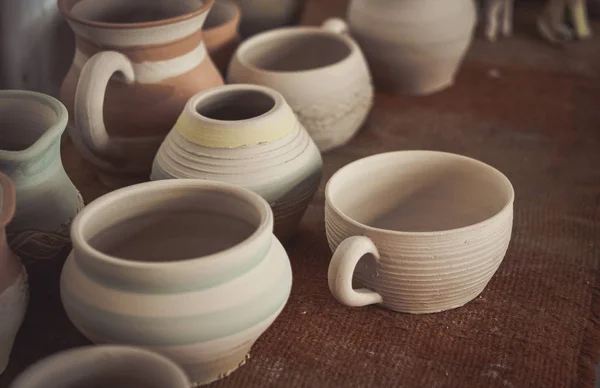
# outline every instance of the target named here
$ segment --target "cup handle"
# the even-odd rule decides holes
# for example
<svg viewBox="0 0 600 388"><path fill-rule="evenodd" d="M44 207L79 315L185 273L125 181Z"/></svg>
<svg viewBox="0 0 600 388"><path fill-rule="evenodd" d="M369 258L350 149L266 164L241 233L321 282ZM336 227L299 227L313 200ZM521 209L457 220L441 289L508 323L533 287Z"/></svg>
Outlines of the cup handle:
<svg viewBox="0 0 600 388"><path fill-rule="evenodd" d="M348 35L350 29L347 23L343 19L339 18L330 18L325 21L322 25L323 29L342 35Z"/></svg>
<svg viewBox="0 0 600 388"><path fill-rule="evenodd" d="M330 262L328 273L328 282L330 291L337 300L343 304L352 307L359 307L383 302L380 294L365 288L356 290L352 288L352 278L357 264L362 257L367 254L372 254L378 264L380 257L379 253L372 240L365 236L354 236L346 239L338 246Z"/></svg>
<svg viewBox="0 0 600 388"><path fill-rule="evenodd" d="M74 112L75 126L81 133L84 141L91 151L111 159L122 159L125 154L116 144L112 143L106 129L103 117L104 99L109 80L117 71L122 74L126 83L131 85L135 80L133 65L127 57L120 53L113 51L103 51L92 56L83 67L79 79L75 96Z"/></svg>

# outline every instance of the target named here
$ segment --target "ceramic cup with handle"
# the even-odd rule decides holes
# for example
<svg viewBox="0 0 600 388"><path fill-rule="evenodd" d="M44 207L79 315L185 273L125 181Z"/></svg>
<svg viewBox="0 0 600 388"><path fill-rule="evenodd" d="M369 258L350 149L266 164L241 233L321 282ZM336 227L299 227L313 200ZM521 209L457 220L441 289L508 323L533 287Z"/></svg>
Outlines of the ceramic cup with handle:
<svg viewBox="0 0 600 388"><path fill-rule="evenodd" d="M496 169L479 161L459 155L430 151L401 151L371 156L351 163L334 174L327 185L325 214L327 238L333 254L328 273L329 286L333 296L343 304L356 307L377 304L394 311L410 313L433 313L460 307L473 299L482 292L500 265L507 250L512 231L514 191L509 179ZM352 283L353 279L360 288L354 289Z"/></svg>

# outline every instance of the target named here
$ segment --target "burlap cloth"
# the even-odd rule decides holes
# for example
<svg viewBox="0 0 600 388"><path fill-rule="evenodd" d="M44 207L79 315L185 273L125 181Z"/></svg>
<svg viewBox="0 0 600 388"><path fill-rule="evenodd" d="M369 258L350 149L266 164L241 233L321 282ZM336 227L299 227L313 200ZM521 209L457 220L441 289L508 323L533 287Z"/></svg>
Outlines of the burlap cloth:
<svg viewBox="0 0 600 388"><path fill-rule="evenodd" d="M294 285L288 305L273 326L255 344L249 362L231 376L213 385L217 387L560 387L593 386L594 368L600 349L598 275L600 243L600 38L555 48L537 39L533 25L538 4L521 3L517 8L516 37L492 44L477 39L454 87L431 97L413 98L378 95L373 113L363 131L346 147L325 155L324 182L303 221L299 234L287 247L294 271ZM377 307L353 309L342 306L330 296L326 279L330 253L326 243L323 215L323 184L338 168L356 159L376 153L409 149L428 149L454 152L477 158L500 169L511 179L516 191L515 216L512 242L502 265L482 295L463 308L432 315L414 316L387 311ZM29 266L32 296L27 318L19 334L8 370L0 379L1 388L32 362L60 350L89 343L69 323L60 304L58 283L61 261ZM63 150L65 166L88 202L105 192L68 143ZM330 15L342 15L346 1L310 1L305 17L306 23L317 24ZM600 36L600 23L595 24L596 33Z"/></svg>

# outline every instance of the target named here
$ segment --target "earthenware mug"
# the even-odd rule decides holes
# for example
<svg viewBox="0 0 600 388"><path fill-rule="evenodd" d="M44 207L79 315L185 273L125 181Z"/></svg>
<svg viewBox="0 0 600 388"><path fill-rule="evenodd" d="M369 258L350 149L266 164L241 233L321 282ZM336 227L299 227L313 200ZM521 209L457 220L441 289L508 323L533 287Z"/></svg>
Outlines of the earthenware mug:
<svg viewBox="0 0 600 388"><path fill-rule="evenodd" d="M472 300L482 292L498 268L508 248L512 230L514 191L509 179L494 168L479 161L459 155L430 151L402 151L376 155L353 162L335 173L326 186L326 201L325 214L327 238L333 254L328 273L329 287L334 297L347 306L361 306L376 304L395 311L410 313L432 313L459 307ZM363 288L353 289L353 278Z"/></svg>
<svg viewBox="0 0 600 388"><path fill-rule="evenodd" d="M68 317L85 336L95 343L113 343L145 347L163 354L181 365L194 384L208 383L228 375L245 363L251 347L261 334L272 324L284 307L290 294L292 279L291 266L285 250L273 234L273 215L267 201L251 191L229 184L191 179L141 183L112 192L89 204L75 220L72 227L73 251L65 263L61 277L61 298Z"/></svg>
<svg viewBox="0 0 600 388"><path fill-rule="evenodd" d="M41 360L26 369L12 384L9 388L131 388L135 387L146 388L190 388L190 382L183 370L176 364L167 358L151 351L135 347L108 345L104 346L88 346L69 350L58 353Z"/></svg>
<svg viewBox="0 0 600 388"><path fill-rule="evenodd" d="M154 155L188 99L199 91L223 84L223 79L207 52L202 33L203 25L215 0L173 1L150 0L142 1L58 0L59 9L76 35L76 50L73 63L61 87L61 99L69 111L70 121L68 131L78 151L94 168L102 182L113 189L147 180Z"/></svg>
<svg viewBox="0 0 600 388"><path fill-rule="evenodd" d="M361 49L348 33L348 27L342 19L328 19L322 26L307 26L282 28L262 33L245 41L240 45L231 61L227 78L228 84L248 83L266 86L274 89L282 94L322 153L345 144L353 138L365 122L373 102L373 90L370 73Z"/></svg>

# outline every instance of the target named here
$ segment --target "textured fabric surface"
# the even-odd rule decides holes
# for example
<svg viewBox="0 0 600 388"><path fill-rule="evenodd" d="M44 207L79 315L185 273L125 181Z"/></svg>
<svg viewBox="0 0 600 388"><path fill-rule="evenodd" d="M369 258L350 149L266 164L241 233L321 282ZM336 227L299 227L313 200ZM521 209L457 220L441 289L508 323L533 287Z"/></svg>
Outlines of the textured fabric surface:
<svg viewBox="0 0 600 388"><path fill-rule="evenodd" d="M525 2L517 5L516 37L493 44L476 40L453 88L426 98L377 95L375 107L364 129L348 146L326 154L323 182L302 223L298 236L287 246L293 267L294 285L288 305L273 326L255 344L248 363L214 387L556 387L593 386L595 364L600 346L597 291L600 254L600 37L563 46L550 46L536 38L534 20L538 4ZM324 183L337 169L358 158L381 152L408 149L431 149L458 153L482 160L503 171L512 180L516 193L513 239L501 267L480 297L462 308L437 314L417 316L391 312L377 307L350 309L336 302L329 293L326 276L331 254L326 243L323 215ZM25 366L56 351L88 343L67 320L60 303L58 281L62 261L36 263L29 267L32 297L28 314L17 339L10 366L0 380L0 387L5 387ZM88 202L106 192L67 141L63 151L65 166ZM343 15L344 1L312 0L305 15L306 23L317 24L330 15ZM592 25L600 36L600 23Z"/></svg>

